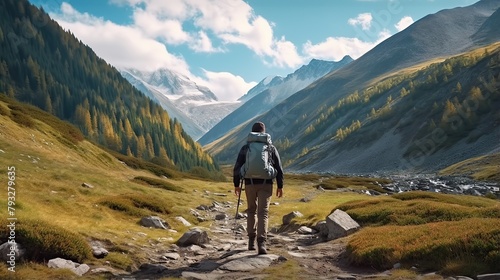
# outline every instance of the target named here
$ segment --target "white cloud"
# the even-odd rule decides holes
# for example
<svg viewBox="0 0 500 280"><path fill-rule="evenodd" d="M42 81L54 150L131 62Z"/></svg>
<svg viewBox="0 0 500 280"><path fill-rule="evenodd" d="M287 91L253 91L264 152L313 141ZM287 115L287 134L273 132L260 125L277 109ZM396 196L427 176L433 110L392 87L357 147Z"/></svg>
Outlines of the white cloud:
<svg viewBox="0 0 500 280"><path fill-rule="evenodd" d="M330 37L318 44L313 44L309 41L303 45L303 53L309 57L312 58L337 61L341 59L346 55L350 55L353 59L357 59L381 42L390 36L389 30L384 30L379 33L378 38L375 42L369 42L363 41L357 38L339 37Z"/></svg>
<svg viewBox="0 0 500 280"><path fill-rule="evenodd" d="M154 70L161 67L167 67L185 75L189 75L189 67L183 58L170 54L165 45L149 37L141 30L135 27L118 25L109 21L94 17L85 13L80 13L67 3L63 3L61 7L62 15L52 15L64 29L69 29L78 38L83 42L91 47L98 56L105 59L109 63L118 68L125 67L132 67L141 70Z"/></svg>
<svg viewBox="0 0 500 280"><path fill-rule="evenodd" d="M265 61L270 60L269 64L280 67L295 67L303 63L293 43L283 38L279 39L274 37L272 24L262 17L255 14L252 8L245 1L237 0L171 0L167 1L161 0L114 0L115 3L127 3L134 7L134 23L150 36L154 38L164 39L168 43L175 44L186 43L193 50L197 52L222 52L229 44L239 44L243 45L255 53ZM193 26L197 29L189 32L181 28L184 23ZM214 41L222 42L223 46L213 46ZM285 49L286 55L281 54Z"/></svg>
<svg viewBox="0 0 500 280"><path fill-rule="evenodd" d="M395 26L398 31L401 31L405 29L409 26L414 23L414 21L410 16L406 16L402 18Z"/></svg>
<svg viewBox="0 0 500 280"><path fill-rule="evenodd" d="M355 26L362 26L360 27L364 30L368 30L370 29L373 18L371 14L372 13L361 13L363 14L359 14L356 18L350 18L348 21L349 24Z"/></svg>
<svg viewBox="0 0 500 280"><path fill-rule="evenodd" d="M159 38L165 40L166 43L175 45L185 43L191 40L190 35L182 29L182 22L174 19L164 19L162 20L153 15L142 10L136 10L133 16L135 25L139 28L148 36L152 38Z"/></svg>
<svg viewBox="0 0 500 280"><path fill-rule="evenodd" d="M252 82L248 83L240 76L236 76L230 73L226 72L212 72L205 70L204 71L205 78L194 78L195 81L201 85L204 85L211 89L212 92L218 97L219 101L234 101L236 100L246 93L253 87L258 83Z"/></svg>

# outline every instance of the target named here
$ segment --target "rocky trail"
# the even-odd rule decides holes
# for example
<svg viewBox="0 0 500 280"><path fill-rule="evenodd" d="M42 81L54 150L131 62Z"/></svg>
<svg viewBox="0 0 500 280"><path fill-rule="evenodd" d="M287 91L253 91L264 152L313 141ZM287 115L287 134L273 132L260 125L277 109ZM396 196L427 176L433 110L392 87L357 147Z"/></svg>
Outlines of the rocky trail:
<svg viewBox="0 0 500 280"><path fill-rule="evenodd" d="M157 279L170 277L174 278L195 279L289 279L291 275L298 279L374 279L384 276L388 276L388 272L380 273L372 269L354 267L347 264L344 255L348 237L341 238L326 242L319 234L313 234L314 230L291 224L280 229L274 228L270 229L267 243L268 255L258 255L256 251L247 251L246 220L243 216L235 220L236 203L228 201L221 203L215 202L210 206L200 206L193 214L202 216L213 221L210 228L198 228L191 231L192 235L188 238L183 239L188 242L180 246L173 245L163 249L152 243L151 248L142 248L149 250L151 262L140 266L136 272L116 275L115 279L129 280L136 279ZM295 272L301 272L300 276L296 275L289 271L274 271L272 275L266 272L266 268L280 267L291 268L286 266L280 266L286 262L290 262ZM245 207L243 202L240 210Z"/></svg>

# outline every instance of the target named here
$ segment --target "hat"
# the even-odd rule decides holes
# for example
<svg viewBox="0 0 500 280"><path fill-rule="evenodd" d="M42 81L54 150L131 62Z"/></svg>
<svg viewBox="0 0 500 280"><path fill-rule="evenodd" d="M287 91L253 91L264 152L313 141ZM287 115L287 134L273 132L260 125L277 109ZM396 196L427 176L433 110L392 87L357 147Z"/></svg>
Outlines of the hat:
<svg viewBox="0 0 500 280"><path fill-rule="evenodd" d="M252 132L265 132L265 127L264 123L260 122L257 122L253 124L252 128Z"/></svg>

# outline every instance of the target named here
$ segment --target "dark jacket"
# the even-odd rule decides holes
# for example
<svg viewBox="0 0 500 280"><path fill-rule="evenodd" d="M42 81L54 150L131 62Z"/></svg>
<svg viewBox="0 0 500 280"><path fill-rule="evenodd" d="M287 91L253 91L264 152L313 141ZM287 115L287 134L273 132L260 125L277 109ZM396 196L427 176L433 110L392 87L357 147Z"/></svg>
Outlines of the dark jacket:
<svg viewBox="0 0 500 280"><path fill-rule="evenodd" d="M233 171L233 181L234 187L239 187L241 176L240 171L241 167L245 164L246 158L246 154L249 146L246 144L240 149ZM276 148L271 145L271 149L270 153L273 167L276 169L277 173L276 180L278 188L283 188L283 171L279 154ZM272 184L274 180L270 179L267 180L263 179L253 179L253 184L260 184L267 183ZM245 179L245 184L251 184L251 179Z"/></svg>

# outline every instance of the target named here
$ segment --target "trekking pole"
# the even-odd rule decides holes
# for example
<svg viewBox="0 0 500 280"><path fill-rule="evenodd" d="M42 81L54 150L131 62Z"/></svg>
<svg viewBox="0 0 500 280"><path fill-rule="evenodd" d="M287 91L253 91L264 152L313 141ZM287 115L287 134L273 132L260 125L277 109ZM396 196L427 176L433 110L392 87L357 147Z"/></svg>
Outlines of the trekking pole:
<svg viewBox="0 0 500 280"><path fill-rule="evenodd" d="M235 238L236 236L237 224L237 220L239 212L239 207L241 200L241 194L243 190L243 184L244 178L242 178L240 182L240 191L238 197L237 206L235 216L235 226L234 224Z"/></svg>

